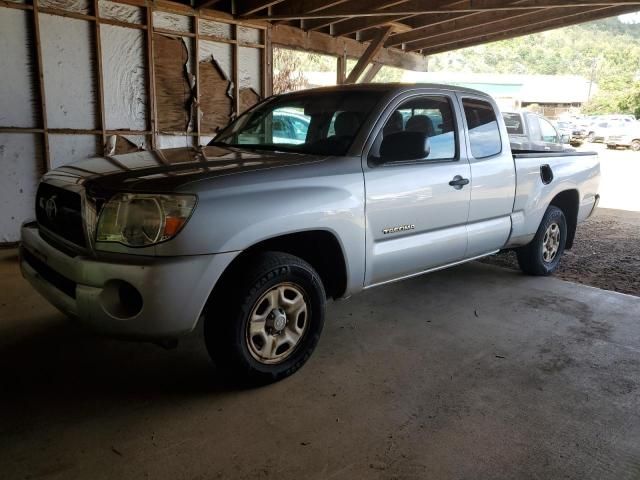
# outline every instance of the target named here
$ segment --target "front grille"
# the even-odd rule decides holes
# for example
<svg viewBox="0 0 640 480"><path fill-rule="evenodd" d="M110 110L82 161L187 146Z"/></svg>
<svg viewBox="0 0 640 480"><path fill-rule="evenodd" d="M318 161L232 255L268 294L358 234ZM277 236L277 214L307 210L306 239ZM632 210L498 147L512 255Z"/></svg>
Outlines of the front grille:
<svg viewBox="0 0 640 480"><path fill-rule="evenodd" d="M82 216L82 201L79 194L71 191L56 187L46 183L40 183L36 197L36 217L39 225L67 240L82 247L86 247Z"/></svg>
<svg viewBox="0 0 640 480"><path fill-rule="evenodd" d="M45 280L70 297L74 299L76 298L76 283L54 270L35 256L28 250L22 246L20 253L23 260L32 268Z"/></svg>

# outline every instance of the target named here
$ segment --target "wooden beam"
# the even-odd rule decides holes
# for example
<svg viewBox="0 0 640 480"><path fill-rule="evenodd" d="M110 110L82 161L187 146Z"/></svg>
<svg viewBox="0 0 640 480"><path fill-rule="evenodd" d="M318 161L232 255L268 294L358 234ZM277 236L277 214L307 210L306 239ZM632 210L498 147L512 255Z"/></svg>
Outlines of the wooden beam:
<svg viewBox="0 0 640 480"><path fill-rule="evenodd" d="M407 41L404 45L405 51L417 51L438 43L441 39L464 38L477 34L486 34L492 31L497 31L504 28L519 27L525 28L530 25L534 25L538 22L553 19L557 19L559 15L582 13L586 10L579 8L570 7L565 9L551 10L518 11L518 13L508 12L500 12L496 15L480 18L483 14L476 14L470 19L466 19L455 24L446 24L437 29L432 30L426 37L418 38L424 34L417 35L415 41Z"/></svg>
<svg viewBox="0 0 640 480"><path fill-rule="evenodd" d="M200 1L196 1L196 3L195 7L199 9L206 8L210 8L214 6L218 3L222 1L223 0L202 0Z"/></svg>
<svg viewBox="0 0 640 480"><path fill-rule="evenodd" d="M337 56L337 74L336 83L339 85L344 84L346 79L346 70L347 58L344 53Z"/></svg>
<svg viewBox="0 0 640 480"><path fill-rule="evenodd" d="M391 27L380 29L378 36L373 40L369 44L363 55L359 59L357 63L347 77L344 83L356 83L369 64L383 47L384 43L387 39L391 32Z"/></svg>
<svg viewBox="0 0 640 480"><path fill-rule="evenodd" d="M384 8L406 2L409 0L349 0L348 5L352 7L376 11ZM329 16L304 21L302 28L306 30L316 30L350 19L349 17L336 18ZM335 6L345 3L344 2L331 2L331 5L327 5L322 9L316 9L313 11L304 8L304 2L298 2L295 7L291 10L282 13L286 14L295 11L308 13L319 12L325 13L333 11ZM382 22L375 25L378 26L387 22ZM399 15L397 19L402 18ZM332 32L331 35L337 35ZM273 14L277 14L275 11Z"/></svg>
<svg viewBox="0 0 640 480"><path fill-rule="evenodd" d="M467 16L477 14L475 12L471 14L467 13L445 13L435 14L415 15L403 17L402 24L407 26L409 31L434 25L438 25L459 18L463 18ZM369 29L361 32L360 31L359 40L364 42L369 41L375 34L375 29ZM391 35L387 42L394 38L397 33L405 33L403 32L398 32Z"/></svg>
<svg viewBox="0 0 640 480"><path fill-rule="evenodd" d="M154 58L153 31L153 15L152 8L146 6L146 23L147 27L146 34L146 43L147 77L149 98L148 111L148 119L147 124L152 132L151 137L151 145L154 150L158 144L157 138L158 132L158 121L156 99L155 66Z"/></svg>
<svg viewBox="0 0 640 480"><path fill-rule="evenodd" d="M534 5L511 5L505 0L466 0L454 6L446 6L451 2L426 2L422 0L409 0L384 8L384 15L389 16L408 15L434 13L478 12L485 11L512 10L533 10L541 8L576 7L592 7L597 6L606 7L636 5L640 5L640 0L537 0ZM275 14L265 16L257 15L247 17L251 18L271 21L278 20L313 19L318 18L343 17L351 18L358 17L376 17L383 14L379 10L360 6L360 0L354 0L347 3L338 5L332 8L314 12Z"/></svg>
<svg viewBox="0 0 640 480"><path fill-rule="evenodd" d="M241 2L237 2L237 10L236 14L241 16L251 14L272 6L283 2L285 0L244 0Z"/></svg>
<svg viewBox="0 0 640 480"><path fill-rule="evenodd" d="M98 0L93 0L93 7L96 20L94 23L95 47L97 74L96 83L98 95L99 123L100 123L99 127L102 135L102 148L104 149L107 137L106 132L106 118L104 92L103 65L102 56L101 33L100 34L99 9Z"/></svg>
<svg viewBox="0 0 640 480"><path fill-rule="evenodd" d="M343 54L350 58L360 58L366 49L366 45L352 39L343 37L335 38L321 32L306 32L294 27L283 25L277 25L273 27L272 44L292 49L338 56ZM415 53L403 52L399 50L383 48L379 51L376 62L402 69L420 71L424 71L427 66L427 59L423 56Z"/></svg>
<svg viewBox="0 0 640 480"><path fill-rule="evenodd" d="M630 6L618 6L612 7L594 8L575 15L544 21L526 29L519 27L490 33L480 36L475 36L471 38L463 38L422 49L422 53L426 55L433 55L492 42L514 38L586 22L637 11L637 8Z"/></svg>
<svg viewBox="0 0 640 480"><path fill-rule="evenodd" d="M43 130L43 140L44 156L43 154L44 163L43 167L45 172L50 170L52 165L51 164L48 131L48 123L46 105L46 97L44 79L44 70L42 57L41 38L39 19L39 7L34 2L32 18L34 27L35 49L37 63L37 67L40 98L41 116L41 122Z"/></svg>
<svg viewBox="0 0 640 480"><path fill-rule="evenodd" d="M369 69L367 71L364 76L362 80L362 83L370 83L381 69L383 65L379 63L373 63Z"/></svg>

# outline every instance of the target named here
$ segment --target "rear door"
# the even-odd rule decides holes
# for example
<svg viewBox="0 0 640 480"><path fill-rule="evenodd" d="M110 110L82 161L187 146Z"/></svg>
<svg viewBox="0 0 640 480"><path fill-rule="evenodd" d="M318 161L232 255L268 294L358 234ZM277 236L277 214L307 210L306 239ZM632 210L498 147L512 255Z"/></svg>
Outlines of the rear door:
<svg viewBox="0 0 640 480"><path fill-rule="evenodd" d="M433 268L461 260L465 255L467 244L466 224L469 210L470 192L468 185L449 185L456 179L470 181L470 169L465 149L461 147L459 132L462 126L459 106L453 94L418 94L414 92L405 94L392 101L378 122L365 148L363 163L366 193L366 268L365 287L417 274ZM423 131L429 136L430 152L426 158L402 163L383 164L379 162L379 148L384 137L403 131Z"/></svg>
<svg viewBox="0 0 640 480"><path fill-rule="evenodd" d="M511 229L511 215L514 202L516 182L514 161L510 150L508 134L503 122L498 121L498 110L493 101L485 97L470 95L461 95L459 99L464 115L467 156L469 160L471 173L470 205L467 228L468 232L468 246L465 253L465 258L471 258L489 253L502 248L508 239Z"/></svg>

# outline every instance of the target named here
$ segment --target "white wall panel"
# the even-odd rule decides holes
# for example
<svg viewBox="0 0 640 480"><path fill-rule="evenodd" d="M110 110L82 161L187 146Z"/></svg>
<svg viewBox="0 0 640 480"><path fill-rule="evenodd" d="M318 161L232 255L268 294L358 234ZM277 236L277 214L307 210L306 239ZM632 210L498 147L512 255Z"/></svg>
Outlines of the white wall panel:
<svg viewBox="0 0 640 480"><path fill-rule="evenodd" d="M52 168L56 168L71 163L89 158L95 156L100 150L101 137L94 135L49 134L49 148Z"/></svg>
<svg viewBox="0 0 640 480"><path fill-rule="evenodd" d="M260 95L262 94L262 81L261 76L262 68L261 49L245 47L239 47L239 84L240 88L253 88L254 91Z"/></svg>
<svg viewBox="0 0 640 480"><path fill-rule="evenodd" d="M100 17L124 22L137 24L144 23L144 11L142 8L106 0L100 0L99 5L99 11Z"/></svg>
<svg viewBox="0 0 640 480"><path fill-rule="evenodd" d="M34 128L39 126L38 116L39 112L35 105L39 100L39 96L36 92L34 78L34 66L30 52L32 44L30 35L32 18L32 14L26 11L6 8L0 8L0 70L1 74L0 83L0 126Z"/></svg>
<svg viewBox="0 0 640 480"><path fill-rule="evenodd" d="M146 117L148 97L146 92L145 33L139 30L109 25L101 25L100 30L103 67L105 114L105 123L108 130L124 129L139 130L146 130L147 126Z"/></svg>
<svg viewBox="0 0 640 480"><path fill-rule="evenodd" d="M44 14L39 15L42 42L41 42L46 99L48 128L57 128L96 129L96 101L94 65L93 53L94 49L93 35L91 31L93 24L83 20Z"/></svg>
<svg viewBox="0 0 640 480"><path fill-rule="evenodd" d="M24 220L35 218L34 208L35 194L42 169L41 139L39 134L14 133L8 134L0 133L0 166L2 166L2 175L0 175L0 234L0 242L17 242L20 237L20 226Z"/></svg>

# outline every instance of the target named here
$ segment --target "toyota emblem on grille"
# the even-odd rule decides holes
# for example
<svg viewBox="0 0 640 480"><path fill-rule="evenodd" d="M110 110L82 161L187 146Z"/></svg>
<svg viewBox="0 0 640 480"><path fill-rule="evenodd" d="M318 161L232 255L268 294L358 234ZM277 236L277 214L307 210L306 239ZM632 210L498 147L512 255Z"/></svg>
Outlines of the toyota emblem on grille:
<svg viewBox="0 0 640 480"><path fill-rule="evenodd" d="M55 200L56 196L54 195L47 200L45 204L45 212L47 216L50 220L53 220L57 215L57 206Z"/></svg>

